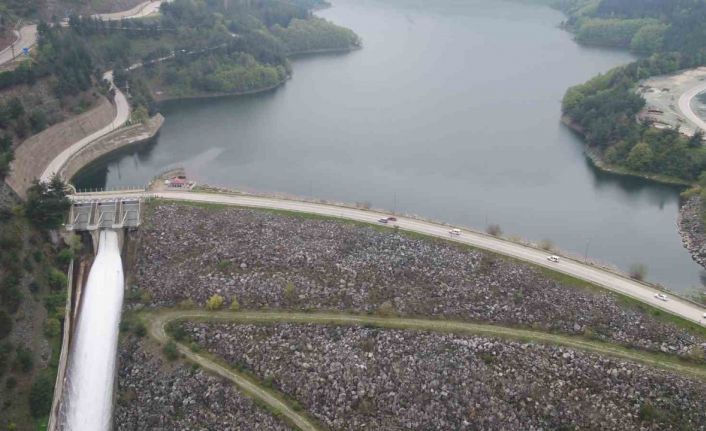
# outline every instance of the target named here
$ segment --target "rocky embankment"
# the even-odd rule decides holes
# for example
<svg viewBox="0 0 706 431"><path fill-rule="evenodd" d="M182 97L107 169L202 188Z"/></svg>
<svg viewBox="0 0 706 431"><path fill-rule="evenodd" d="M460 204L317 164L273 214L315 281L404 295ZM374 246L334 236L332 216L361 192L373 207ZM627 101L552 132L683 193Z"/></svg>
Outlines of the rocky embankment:
<svg viewBox="0 0 706 431"><path fill-rule="evenodd" d="M117 431L160 430L223 430L282 431L292 429L257 405L249 398L239 393L231 383L179 362L169 364L160 359L160 354L146 351L142 341L134 337L124 339L119 348L118 391L114 417L114 426Z"/></svg>
<svg viewBox="0 0 706 431"><path fill-rule="evenodd" d="M202 207L162 204L153 209L149 221L141 228L134 279L136 285L147 293L152 306L173 306L187 299L201 305L212 295L221 294L228 301L235 297L244 309L319 309L367 312L384 311L404 315L433 316L579 334L646 349L703 357L706 340L670 323L666 323L635 306L627 306L613 294L556 281L534 267L440 240L432 240L358 224L247 209Z"/></svg>
<svg viewBox="0 0 706 431"><path fill-rule="evenodd" d="M185 323L186 332L199 344L225 359L234 366L250 370L266 382L295 398L330 430L472 430L479 429L498 430L585 429L640 430L701 429L706 422L706 384L636 364L557 347L497 340L492 338L357 327L331 327L285 324L266 326L226 324Z"/></svg>
<svg viewBox="0 0 706 431"><path fill-rule="evenodd" d="M681 207L678 222L679 231L682 237L684 245L690 253L693 259L706 269L706 234L702 217L702 201L700 196L692 196L685 200Z"/></svg>

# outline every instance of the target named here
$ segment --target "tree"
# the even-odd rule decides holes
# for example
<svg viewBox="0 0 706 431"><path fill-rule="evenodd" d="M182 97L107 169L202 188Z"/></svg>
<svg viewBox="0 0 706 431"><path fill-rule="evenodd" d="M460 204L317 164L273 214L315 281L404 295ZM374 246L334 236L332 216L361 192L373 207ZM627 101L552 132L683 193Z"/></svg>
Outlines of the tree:
<svg viewBox="0 0 706 431"><path fill-rule="evenodd" d="M31 413L33 417L38 418L47 415L51 408L54 386L54 381L48 373L41 373L31 387L29 399Z"/></svg>
<svg viewBox="0 0 706 431"><path fill-rule="evenodd" d="M224 303L224 299L221 295L215 294L209 298L206 303L206 308L209 310L213 311L218 310L222 307Z"/></svg>
<svg viewBox="0 0 706 431"><path fill-rule="evenodd" d="M178 358L179 354L177 346L175 342L171 340L164 346L163 350L163 354L164 353L168 360L172 361Z"/></svg>
<svg viewBox="0 0 706 431"><path fill-rule="evenodd" d="M55 174L52 178L49 183L42 182L35 180L28 190L27 195L27 200L25 204L25 213L30 222L41 228L50 229L58 228L64 220L65 215L71 204L66 195L64 183L59 176Z"/></svg>
<svg viewBox="0 0 706 431"><path fill-rule="evenodd" d="M697 129L694 134L689 140L687 145L691 148L698 148L702 146L704 138L704 131L700 129Z"/></svg>
<svg viewBox="0 0 706 431"><path fill-rule="evenodd" d="M652 165L654 156L651 147L646 143L642 142L635 145L630 152L627 159L627 163L630 168L637 171L644 171L649 169Z"/></svg>

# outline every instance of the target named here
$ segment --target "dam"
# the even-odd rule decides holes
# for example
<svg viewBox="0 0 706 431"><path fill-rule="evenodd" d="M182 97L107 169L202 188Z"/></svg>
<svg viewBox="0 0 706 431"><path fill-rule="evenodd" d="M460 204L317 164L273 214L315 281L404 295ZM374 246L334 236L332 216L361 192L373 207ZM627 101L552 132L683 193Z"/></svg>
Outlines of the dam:
<svg viewBox="0 0 706 431"><path fill-rule="evenodd" d="M125 280L121 252L127 230L136 228L140 225L142 200L133 198L75 199L65 226L67 230L80 232L91 237L94 253L91 266L85 281L79 276L75 281L77 288L67 311L67 321L73 320L66 332L68 342L65 346L66 358L61 362L55 392L55 398L48 427L50 431L57 430L80 431L84 430L107 431L112 429L112 418L118 337L125 286ZM82 264L91 263L88 257Z"/></svg>

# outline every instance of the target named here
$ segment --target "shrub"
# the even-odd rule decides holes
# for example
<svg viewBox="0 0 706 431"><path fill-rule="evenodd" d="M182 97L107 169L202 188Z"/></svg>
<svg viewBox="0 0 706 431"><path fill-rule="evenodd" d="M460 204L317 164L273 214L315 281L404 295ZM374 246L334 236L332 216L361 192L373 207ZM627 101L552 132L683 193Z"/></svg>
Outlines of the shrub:
<svg viewBox="0 0 706 431"><path fill-rule="evenodd" d="M6 369L9 364L10 356L12 352L12 345L9 343L5 343L0 346L0 375L4 374Z"/></svg>
<svg viewBox="0 0 706 431"><path fill-rule="evenodd" d="M59 320L55 318L48 318L45 322L44 327L44 331L45 335L49 338L54 338L59 336L61 332L61 324Z"/></svg>
<svg viewBox="0 0 706 431"><path fill-rule="evenodd" d="M56 257L56 260L58 264L65 267L68 266L71 261L74 257L74 253L72 249L70 248L65 248L59 252Z"/></svg>
<svg viewBox="0 0 706 431"><path fill-rule="evenodd" d="M179 355L178 349L176 343L171 340L164 346L163 351L164 354L170 362L177 359Z"/></svg>
<svg viewBox="0 0 706 431"><path fill-rule="evenodd" d="M167 329L167 333L172 336L175 340L180 341L186 339L188 335L184 327L181 323L177 322L173 322L168 325Z"/></svg>
<svg viewBox="0 0 706 431"><path fill-rule="evenodd" d="M629 276L634 279L637 280L642 281L646 278L647 272L647 267L643 264L634 264L630 267L629 272Z"/></svg>
<svg viewBox="0 0 706 431"><path fill-rule="evenodd" d="M36 418L42 417L47 415L51 408L53 396L53 391L54 381L48 373L41 373L31 387L29 399L31 415Z"/></svg>
<svg viewBox="0 0 706 431"><path fill-rule="evenodd" d="M6 381L6 385L5 385L8 390L11 390L15 388L17 384L17 380L14 376L10 376Z"/></svg>
<svg viewBox="0 0 706 431"><path fill-rule="evenodd" d="M222 307L224 303L224 299L221 295L215 294L209 298L206 303L206 309L213 311L218 310Z"/></svg>
<svg viewBox="0 0 706 431"><path fill-rule="evenodd" d="M379 306L377 310L377 314L383 317L388 317L392 316L395 312L393 304L389 301L385 301Z"/></svg>
<svg viewBox="0 0 706 431"><path fill-rule="evenodd" d="M19 370L25 373L29 372L33 367L33 360L31 352L29 350L22 348L18 348L16 352L16 356L14 366L14 368Z"/></svg>
<svg viewBox="0 0 706 431"><path fill-rule="evenodd" d="M238 311L240 308L239 302L238 302L236 297L234 296L233 295L231 302L230 307L229 307L231 311Z"/></svg>
<svg viewBox="0 0 706 431"><path fill-rule="evenodd" d="M0 310L0 339L4 338L12 332L13 323L12 319L4 310Z"/></svg>
<svg viewBox="0 0 706 431"><path fill-rule="evenodd" d="M50 315L57 314L58 310L64 308L67 298L67 293L64 289L60 292L52 293L45 297L45 307Z"/></svg>
<svg viewBox="0 0 706 431"><path fill-rule="evenodd" d="M14 314L18 310L23 298L21 291L15 286L11 287L7 288L2 292L2 301L9 313Z"/></svg>
<svg viewBox="0 0 706 431"><path fill-rule="evenodd" d="M133 331L135 335L141 338L145 336L147 331L145 326L143 322L139 322L134 325Z"/></svg>
<svg viewBox="0 0 706 431"><path fill-rule="evenodd" d="M666 415L664 411L654 406L651 403L647 402L641 406L638 415L641 420L647 422L660 422L664 420Z"/></svg>
<svg viewBox="0 0 706 431"><path fill-rule="evenodd" d="M229 268L232 264L233 263L229 260L222 260L218 262L217 267L219 270L224 271Z"/></svg>
<svg viewBox="0 0 706 431"><path fill-rule="evenodd" d="M554 245L552 241L548 239L545 239L541 241L539 245L541 249L548 251L552 251L552 250L554 247Z"/></svg>
<svg viewBox="0 0 706 431"><path fill-rule="evenodd" d="M498 237L502 235L502 231L501 227L497 224L490 224L486 229L487 233L493 236Z"/></svg>
<svg viewBox="0 0 706 431"><path fill-rule="evenodd" d="M68 283L68 279L66 275L61 271L53 267L49 272L48 277L48 282L51 289L57 291L65 288Z"/></svg>
<svg viewBox="0 0 706 431"><path fill-rule="evenodd" d="M285 286L283 290L283 294L284 298L288 301L292 301L295 299L296 295L296 290L294 285L290 280Z"/></svg>

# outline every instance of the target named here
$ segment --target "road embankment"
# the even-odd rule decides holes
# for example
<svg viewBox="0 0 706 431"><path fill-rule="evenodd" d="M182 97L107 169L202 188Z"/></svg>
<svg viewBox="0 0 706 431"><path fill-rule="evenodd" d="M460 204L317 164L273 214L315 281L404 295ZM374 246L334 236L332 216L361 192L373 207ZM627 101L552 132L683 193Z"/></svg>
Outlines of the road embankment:
<svg viewBox="0 0 706 431"><path fill-rule="evenodd" d="M109 125L116 115L116 109L106 98L101 97L96 107L78 116L57 124L22 142L15 150L15 159L12 165L12 173L6 180L12 189L23 199L26 195L26 191L34 179L40 177L47 166L65 150L78 141Z"/></svg>
<svg viewBox="0 0 706 431"><path fill-rule="evenodd" d="M164 121L164 117L160 114L157 114L146 122L133 125L119 129L100 138L71 155L64 165L59 169L59 174L62 178L69 179L73 178L80 170L96 160L117 150L133 145L139 144L154 138L158 133Z"/></svg>

